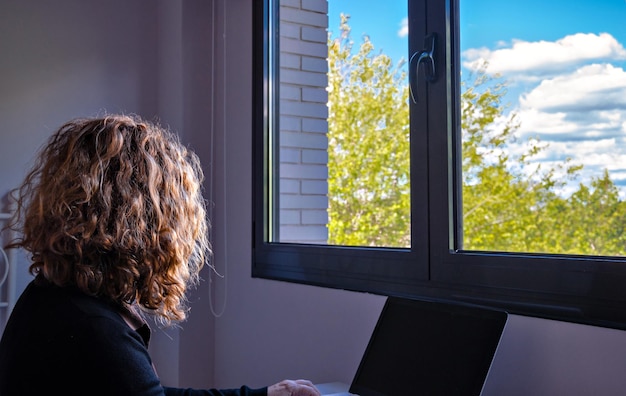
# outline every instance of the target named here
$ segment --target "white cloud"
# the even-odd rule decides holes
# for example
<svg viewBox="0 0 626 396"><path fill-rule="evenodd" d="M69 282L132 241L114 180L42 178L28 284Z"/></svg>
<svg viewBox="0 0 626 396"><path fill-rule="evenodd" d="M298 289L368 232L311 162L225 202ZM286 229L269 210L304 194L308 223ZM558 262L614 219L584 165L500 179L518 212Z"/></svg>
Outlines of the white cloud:
<svg viewBox="0 0 626 396"><path fill-rule="evenodd" d="M521 136L537 136L543 141L550 144L544 155L555 158L571 157L575 162L597 170L605 168L619 170L626 170L626 73L623 69L608 65L590 65L581 68L572 73L543 81L529 92L520 98L520 104L516 111L521 122L519 132Z"/></svg>
<svg viewBox="0 0 626 396"><path fill-rule="evenodd" d="M571 73L544 80L531 91L520 97L520 104L522 108L536 109L553 112L558 111L573 111L613 109L626 109L626 72L622 69L609 64L593 64L582 67Z"/></svg>
<svg viewBox="0 0 626 396"><path fill-rule="evenodd" d="M408 22L408 18L404 18L400 23L400 28L397 33L398 36L402 38L408 36L409 30Z"/></svg>
<svg viewBox="0 0 626 396"><path fill-rule="evenodd" d="M571 136L577 132L580 128L578 124L566 120L567 113L553 113L543 112L533 108L526 108L524 109L517 109L519 119L521 122L518 132L521 136L528 137L538 137L544 141L562 140L562 135L566 139L571 139Z"/></svg>
<svg viewBox="0 0 626 396"><path fill-rule="evenodd" d="M584 165L579 179L567 185L566 192L575 191L577 182L588 184L592 177L600 177L605 169L609 170L611 178L621 189L622 198L626 198L626 72L623 67L626 54L624 46L608 33L596 34L575 33L553 42L547 41L532 42L517 40L507 43L499 42L494 49L478 48L468 50L463 53L463 65L474 72L486 62L488 74L500 73L507 81L510 95L514 96L512 111L516 112L521 123L517 132L518 140L509 147L509 152L513 155L524 153L528 138L536 137L549 146L534 158L534 162L526 171L531 172L534 166L541 164L545 170L563 164L568 157L575 164Z"/></svg>
<svg viewBox="0 0 626 396"><path fill-rule="evenodd" d="M464 60L463 66L471 70L477 70L484 62L488 63L488 73L499 73L508 77L512 75L522 74L527 77L532 76L549 76L593 60L626 60L626 49L611 35L607 33L595 34L575 33L553 42L544 40L533 42L514 40L508 47L492 50L485 48L469 49L463 53ZM503 43L497 44L500 48Z"/></svg>
<svg viewBox="0 0 626 396"><path fill-rule="evenodd" d="M626 152L623 139L602 139L604 140L568 141L550 141L548 148L535 157L533 163L523 170L527 172L532 172L536 166L540 166L544 169L554 169L565 164L565 159L570 159L572 165L583 165L582 170L578 172L578 177L574 180L568 181L562 192L568 195L576 190L578 183L589 184L592 178L597 178L601 177L605 169L609 171L610 178L622 189L622 198L626 198ZM524 149L521 142L510 148L510 152L519 154ZM567 181L565 173L556 172L557 180Z"/></svg>
<svg viewBox="0 0 626 396"><path fill-rule="evenodd" d="M568 157L585 166L584 173L589 177L605 168L617 171L626 171L626 73L623 69L610 65L590 65L584 66L572 73L545 80L520 98L519 107L515 109L521 122L518 132L522 137L536 136L550 145L543 156L561 160Z"/></svg>

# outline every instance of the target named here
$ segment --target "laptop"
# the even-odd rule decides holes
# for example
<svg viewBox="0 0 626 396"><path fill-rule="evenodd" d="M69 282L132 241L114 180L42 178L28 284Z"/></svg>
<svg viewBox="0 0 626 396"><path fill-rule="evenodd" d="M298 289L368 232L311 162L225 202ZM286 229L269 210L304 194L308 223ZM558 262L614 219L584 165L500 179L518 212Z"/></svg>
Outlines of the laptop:
<svg viewBox="0 0 626 396"><path fill-rule="evenodd" d="M346 395L375 396L439 395L478 396L481 392L502 334L508 316L506 312L469 305L388 297L348 392L342 392L338 383L322 384L321 390L324 395L342 396Z"/></svg>

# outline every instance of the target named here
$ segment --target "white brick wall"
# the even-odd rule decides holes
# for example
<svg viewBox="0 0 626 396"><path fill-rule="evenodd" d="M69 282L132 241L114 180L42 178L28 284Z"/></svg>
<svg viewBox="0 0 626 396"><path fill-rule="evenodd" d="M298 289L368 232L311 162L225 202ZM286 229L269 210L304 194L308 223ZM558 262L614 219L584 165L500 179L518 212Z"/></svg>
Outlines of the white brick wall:
<svg viewBox="0 0 626 396"><path fill-rule="evenodd" d="M328 201L328 155L327 90L327 50L328 5L327 0L280 0L279 18L280 22L280 116L279 120L280 132L280 173L279 190L280 242L327 243Z"/></svg>

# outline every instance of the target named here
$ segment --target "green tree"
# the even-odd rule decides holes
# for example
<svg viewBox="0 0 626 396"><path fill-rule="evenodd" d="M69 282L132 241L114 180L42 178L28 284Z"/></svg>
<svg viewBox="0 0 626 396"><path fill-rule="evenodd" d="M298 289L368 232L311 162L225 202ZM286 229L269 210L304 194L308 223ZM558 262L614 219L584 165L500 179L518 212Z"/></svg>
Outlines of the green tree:
<svg viewBox="0 0 626 396"><path fill-rule="evenodd" d="M467 250L488 250L522 252L545 252L554 241L550 241L550 236L558 237L555 231L562 216L550 217L547 212L556 210L561 199L557 192L570 179L575 177L582 166L571 164L569 160L560 166L545 170L540 166L532 166L532 159L547 147L537 139L528 139L526 146L526 151L514 156L508 148L517 138L515 133L520 125L516 113L511 113L505 118L505 106L502 101L506 91L506 84L498 82L499 76L488 76L483 69L462 84L461 100L463 207L463 248ZM559 178L562 173L568 177Z"/></svg>
<svg viewBox="0 0 626 396"><path fill-rule="evenodd" d="M559 165L545 168L532 160L548 147L537 139L529 139L526 146L528 150L514 157L508 147L517 139L516 132L520 125L516 113L511 113L502 121L506 110L502 102L507 85L497 82L498 76L488 76L482 69L469 83L463 83L461 102L462 138L463 248L469 250L597 255L626 255L626 238L623 232L626 227L626 203L619 200L619 192L606 170L602 177L592 179L589 185L579 184L577 190L566 198L561 192L566 184L579 177L582 165L573 164L569 158Z"/></svg>
<svg viewBox="0 0 626 396"><path fill-rule="evenodd" d="M570 221L567 227L562 230L564 244L562 248L564 252L595 255L617 255L622 256L626 255L626 203L619 199L619 191L610 178L607 170L600 176L592 179L589 186L580 184L577 191L573 193L567 202L567 208L566 212Z"/></svg>
<svg viewBox="0 0 626 396"><path fill-rule="evenodd" d="M405 74L400 64L395 66L387 55L374 53L374 47L367 36L354 53L347 16L341 15L341 37L329 43L329 225L329 243L340 245L379 246L410 246L409 120L408 91Z"/></svg>

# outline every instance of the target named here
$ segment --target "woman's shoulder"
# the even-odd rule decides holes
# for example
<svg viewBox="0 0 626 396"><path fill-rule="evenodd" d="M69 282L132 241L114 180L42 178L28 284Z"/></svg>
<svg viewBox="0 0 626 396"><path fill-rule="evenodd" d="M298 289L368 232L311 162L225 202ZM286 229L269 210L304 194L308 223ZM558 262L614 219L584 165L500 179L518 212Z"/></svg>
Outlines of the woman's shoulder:
<svg viewBox="0 0 626 396"><path fill-rule="evenodd" d="M28 317L30 321L43 323L48 329L52 324L57 323L62 326L80 326L95 321L100 322L99 325L106 324L113 327L119 327L123 330L126 325L119 313L119 308L111 302L85 293L73 286L58 286L41 279L37 278L28 284L18 301L14 309L13 316Z"/></svg>
<svg viewBox="0 0 626 396"><path fill-rule="evenodd" d="M45 367L38 375L40 380L52 389L60 389L69 381L85 385L85 389L92 389L97 394L134 394L124 391L112 391L134 386L133 381L143 373L149 373L148 380L155 390L159 385L158 379L154 376L146 344L138 332L132 330L120 315L115 305L86 294L72 287L60 287L44 283L31 282L24 291L13 311L0 344L0 367L11 367L11 382L26 384L32 376L32 367ZM0 381L4 375L0 372ZM111 378L118 378L113 383Z"/></svg>
<svg viewBox="0 0 626 396"><path fill-rule="evenodd" d="M42 342L49 342L80 353L81 349L88 348L92 354L115 354L121 348L126 348L133 344L135 349L140 350L147 347L149 339L149 328L147 335L131 329L123 318L119 307L105 300L85 294L77 288L69 286L61 287L44 282L31 282L22 294L21 301L16 305L12 314L13 327L28 331L31 339L38 339Z"/></svg>

